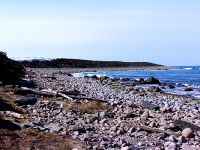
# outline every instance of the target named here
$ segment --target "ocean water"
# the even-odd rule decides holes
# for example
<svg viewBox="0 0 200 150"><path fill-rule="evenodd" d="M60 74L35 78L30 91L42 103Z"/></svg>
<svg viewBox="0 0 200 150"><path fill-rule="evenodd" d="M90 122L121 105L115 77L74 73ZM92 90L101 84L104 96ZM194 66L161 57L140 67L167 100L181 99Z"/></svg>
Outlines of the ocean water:
<svg viewBox="0 0 200 150"><path fill-rule="evenodd" d="M136 70L122 71L118 71L98 72L87 72L83 73L75 74L75 76L83 76L87 75L89 76L93 75L102 76L108 76L112 78L128 78L132 80L132 79L145 78L154 77L158 79L163 83L166 83L167 85L172 84L176 87L173 89L171 89L166 86L166 87L163 91L168 93L172 93L192 97L198 99L200 99L200 66L176 66L176 68L175 69L167 70ZM194 88L193 89L193 91L187 92L184 89L188 87ZM145 88L146 88L151 85L140 85Z"/></svg>

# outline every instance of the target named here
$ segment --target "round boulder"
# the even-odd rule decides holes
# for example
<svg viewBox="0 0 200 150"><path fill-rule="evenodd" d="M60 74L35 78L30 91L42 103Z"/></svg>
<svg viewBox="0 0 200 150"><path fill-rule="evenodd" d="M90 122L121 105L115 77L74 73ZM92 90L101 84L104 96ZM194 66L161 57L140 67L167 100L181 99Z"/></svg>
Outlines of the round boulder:
<svg viewBox="0 0 200 150"><path fill-rule="evenodd" d="M194 137L194 136L193 132L191 128L185 128L182 132L182 136L186 138L190 138Z"/></svg>

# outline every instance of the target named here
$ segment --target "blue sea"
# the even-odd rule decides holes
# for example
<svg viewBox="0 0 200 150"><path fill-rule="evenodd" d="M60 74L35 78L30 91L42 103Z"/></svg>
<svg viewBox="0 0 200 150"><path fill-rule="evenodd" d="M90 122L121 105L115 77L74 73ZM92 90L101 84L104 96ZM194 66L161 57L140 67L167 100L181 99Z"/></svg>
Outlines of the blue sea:
<svg viewBox="0 0 200 150"><path fill-rule="evenodd" d="M132 80L134 79L145 78L154 77L158 79L163 83L166 83L167 85L171 84L175 86L175 88L173 89L167 88L163 89L164 92L188 96L193 98L200 99L200 66L177 66L173 69L167 70L138 70L122 71L118 71L98 72L90 72L80 73L79 75L83 76L87 75L92 76L90 75L104 76L108 76L112 78L120 78L120 79L124 78L128 78ZM194 88L193 89L193 91L187 92L184 89L188 87ZM145 88L146 88L151 85L140 85ZM155 85L158 86L160 85Z"/></svg>

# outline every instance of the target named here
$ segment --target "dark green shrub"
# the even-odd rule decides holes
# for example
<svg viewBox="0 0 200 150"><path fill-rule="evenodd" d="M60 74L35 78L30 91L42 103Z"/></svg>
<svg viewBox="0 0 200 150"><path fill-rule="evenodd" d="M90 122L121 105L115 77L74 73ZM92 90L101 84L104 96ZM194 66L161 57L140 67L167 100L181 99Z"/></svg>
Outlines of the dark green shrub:
<svg viewBox="0 0 200 150"><path fill-rule="evenodd" d="M8 58L5 52L0 52L0 80L6 80L17 79L23 77L25 73L25 70L23 66L16 61L12 60L13 59Z"/></svg>

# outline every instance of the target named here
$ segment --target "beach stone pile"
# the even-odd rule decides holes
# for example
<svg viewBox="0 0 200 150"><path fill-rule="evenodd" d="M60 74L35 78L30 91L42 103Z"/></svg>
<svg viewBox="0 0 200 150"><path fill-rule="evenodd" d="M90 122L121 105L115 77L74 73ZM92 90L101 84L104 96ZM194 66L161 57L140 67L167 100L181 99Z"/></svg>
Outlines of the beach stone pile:
<svg viewBox="0 0 200 150"><path fill-rule="evenodd" d="M55 133L64 136L79 140L87 145L89 149L111 149L132 150L143 149L162 150L160 149L173 150L179 149L188 150L196 150L200 149L200 103L189 98L164 93L158 90L146 90L136 87L133 85L127 85L121 80L117 79L115 80L108 77L92 77L78 78L72 76L66 72L61 72L57 70L53 71L32 69L27 77L35 82L37 86L36 91L55 91L59 92L64 91L76 91L77 95L81 95L82 98L75 97L71 99L60 96L49 97L43 96L37 96L37 102L32 105L20 106L26 110L26 115L28 119L24 122L24 126L38 129L45 132ZM94 100L103 103L108 107L104 110L100 110L92 112L82 111L71 106L74 104L80 105L89 103ZM152 80L157 82L159 81L153 78ZM66 106L71 107L68 110Z"/></svg>

